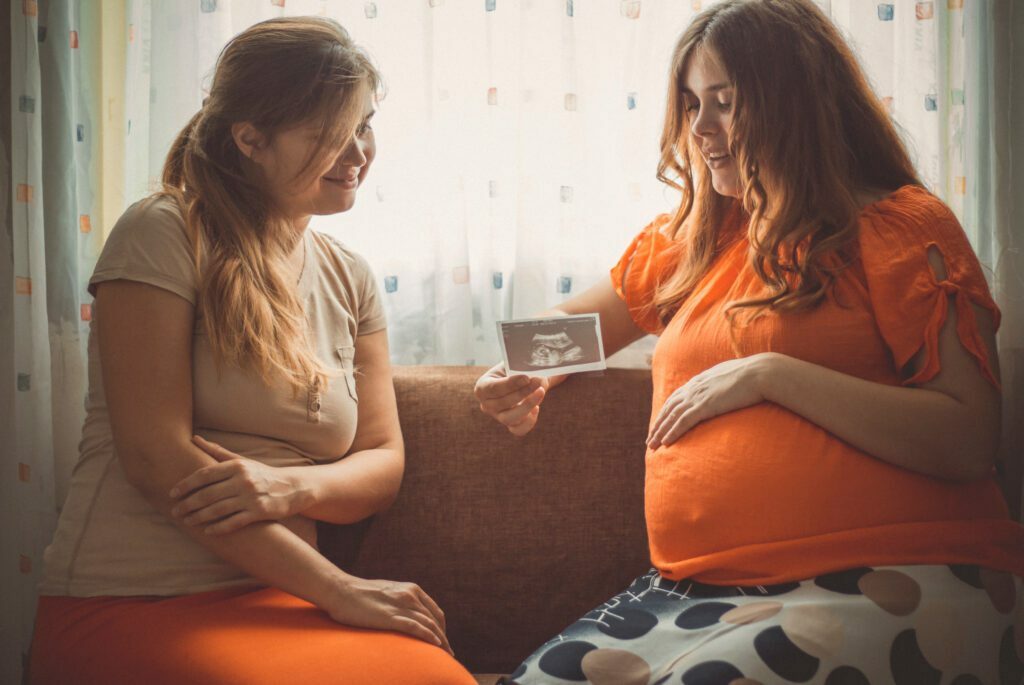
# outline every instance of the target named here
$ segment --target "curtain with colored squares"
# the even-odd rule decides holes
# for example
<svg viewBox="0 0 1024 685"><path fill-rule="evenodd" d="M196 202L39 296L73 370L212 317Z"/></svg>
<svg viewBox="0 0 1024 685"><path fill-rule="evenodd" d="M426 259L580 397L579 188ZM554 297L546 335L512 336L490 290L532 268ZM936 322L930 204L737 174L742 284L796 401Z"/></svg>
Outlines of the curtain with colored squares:
<svg viewBox="0 0 1024 685"><path fill-rule="evenodd" d="M10 169L11 225L3 246L4 270L11 269L3 310L10 312L9 323L0 328L0 348L11 367L0 401L11 432L5 431L0 498L3 516L0 575L3 597L0 681L15 683L32 631L35 597L44 548L49 542L77 450L83 418L86 387L85 352L92 301L84 289L100 247L97 229L100 174L99 153L99 6L87 0L50 1L18 0L9 4L11 53L11 165Z"/></svg>

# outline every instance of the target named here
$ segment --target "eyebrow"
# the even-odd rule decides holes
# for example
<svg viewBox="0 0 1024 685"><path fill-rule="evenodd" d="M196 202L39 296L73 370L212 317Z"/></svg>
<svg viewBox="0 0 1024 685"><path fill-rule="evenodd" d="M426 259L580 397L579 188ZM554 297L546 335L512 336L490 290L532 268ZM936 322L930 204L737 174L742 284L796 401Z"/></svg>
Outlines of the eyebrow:
<svg viewBox="0 0 1024 685"><path fill-rule="evenodd" d="M368 121L375 115L377 110L373 109L371 112L364 117L363 122Z"/></svg>
<svg viewBox="0 0 1024 685"><path fill-rule="evenodd" d="M720 84L715 84L705 89L705 91L710 92L717 92L726 89L733 88L732 84L726 83L718 83ZM684 86L682 89L683 92L688 94L695 95L693 91L688 88Z"/></svg>

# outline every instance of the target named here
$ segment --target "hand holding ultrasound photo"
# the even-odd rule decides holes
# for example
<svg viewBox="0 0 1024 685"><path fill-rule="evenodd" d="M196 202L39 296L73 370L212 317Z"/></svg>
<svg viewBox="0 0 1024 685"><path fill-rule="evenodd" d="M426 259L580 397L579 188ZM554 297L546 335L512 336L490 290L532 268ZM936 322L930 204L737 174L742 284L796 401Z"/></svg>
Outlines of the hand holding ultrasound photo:
<svg viewBox="0 0 1024 685"><path fill-rule="evenodd" d="M509 375L520 374L541 377L602 370L607 368L600 333L599 314L590 314L549 318L527 319L497 322L499 337L506 371Z"/></svg>

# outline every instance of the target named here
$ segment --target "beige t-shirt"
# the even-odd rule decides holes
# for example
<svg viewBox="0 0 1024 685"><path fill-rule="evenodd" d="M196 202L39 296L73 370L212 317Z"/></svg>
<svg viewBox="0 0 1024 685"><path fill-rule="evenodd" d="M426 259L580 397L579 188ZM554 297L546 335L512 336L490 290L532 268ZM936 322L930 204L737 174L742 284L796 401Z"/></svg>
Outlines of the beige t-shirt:
<svg viewBox="0 0 1024 685"><path fill-rule="evenodd" d="M295 396L284 384L268 387L256 375L228 366L216 372L208 340L196 320L193 349L193 420L196 433L241 455L276 467L319 464L340 460L349 450L356 430L358 400L353 365L355 337L383 330L385 322L378 289L366 261L327 235L307 230L304 235L305 262L297 286L322 361L340 371L320 394L318 404L312 393ZM46 551L41 593L45 595L95 596L108 595L176 595L255 583L253 579L192 540L156 509L127 480L115 452L101 375L97 323L104 313L96 307L91 321L88 348L89 389L79 457L53 542ZM181 212L172 200L160 198L138 202L127 210L109 236L90 282L90 291L104 281L123 279L147 283L174 293L196 305L198 280ZM281 522L312 545L316 544L315 521L298 515ZM148 392L143 383L137 392Z"/></svg>

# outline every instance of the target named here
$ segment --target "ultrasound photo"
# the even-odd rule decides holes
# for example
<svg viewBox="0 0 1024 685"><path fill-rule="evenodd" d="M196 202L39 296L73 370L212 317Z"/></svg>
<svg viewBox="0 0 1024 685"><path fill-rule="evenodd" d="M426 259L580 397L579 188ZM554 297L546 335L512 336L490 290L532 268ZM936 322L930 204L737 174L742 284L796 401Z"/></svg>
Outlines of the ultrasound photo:
<svg viewBox="0 0 1024 685"><path fill-rule="evenodd" d="M525 374L533 376L547 376L601 370L606 366L600 334L599 317L595 314L498 322L499 334L506 371L510 374Z"/></svg>

